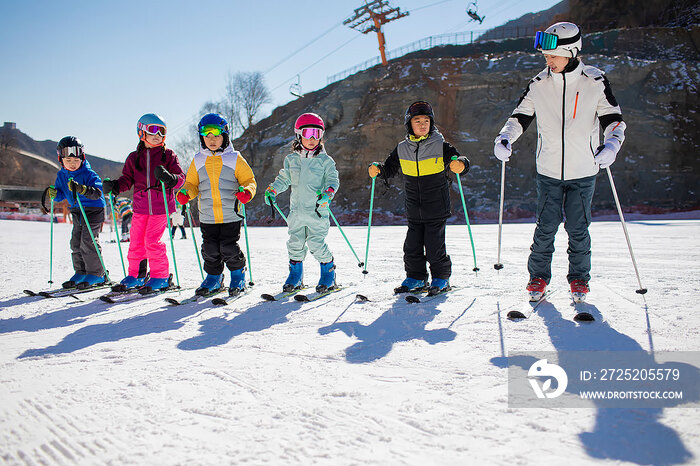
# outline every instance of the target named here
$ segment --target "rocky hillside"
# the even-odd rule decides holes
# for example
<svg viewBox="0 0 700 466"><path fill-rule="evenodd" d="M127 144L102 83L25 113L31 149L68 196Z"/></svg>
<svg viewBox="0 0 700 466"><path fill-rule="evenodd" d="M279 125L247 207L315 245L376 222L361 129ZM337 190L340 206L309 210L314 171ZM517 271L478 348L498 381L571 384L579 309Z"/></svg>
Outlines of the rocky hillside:
<svg viewBox="0 0 700 466"><path fill-rule="evenodd" d="M473 166L469 174L462 177L470 214L477 222L497 218L501 164L492 156L492 141L516 104L529 79L545 67L541 55L531 52L531 39L523 39L474 45L441 47L394 60L386 68L380 66L361 72L274 110L271 116L252 127L233 143L253 165L261 191L273 180L289 151L294 119L302 112L318 112L327 122L327 151L337 161L342 185L334 203L334 211L342 216L345 223L364 223L369 203L369 179L365 170L370 162L384 159L403 136L403 114L408 104L421 98L434 104L437 123L448 140L471 159ZM700 208L695 190L698 185L698 100L700 27L687 28L644 28L614 30L585 36L583 62L606 70L628 126L627 139L612 169L621 201L627 210L652 213ZM532 218L535 209L534 162L536 131L534 124L515 145L515 157L508 164L506 194L507 218ZM375 214L385 222L401 222L404 211L402 181L395 178L388 189L378 184L375 199ZM613 213L615 207L606 175L601 174L594 202L595 214ZM255 220L270 214L260 198L248 208ZM453 221L463 218L456 183L453 187Z"/></svg>

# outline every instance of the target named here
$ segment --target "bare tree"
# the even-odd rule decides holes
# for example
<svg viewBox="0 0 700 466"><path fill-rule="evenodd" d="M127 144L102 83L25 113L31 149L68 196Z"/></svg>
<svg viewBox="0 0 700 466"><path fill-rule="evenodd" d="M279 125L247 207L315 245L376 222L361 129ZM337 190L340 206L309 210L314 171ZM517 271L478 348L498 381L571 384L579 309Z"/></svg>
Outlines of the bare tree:
<svg viewBox="0 0 700 466"><path fill-rule="evenodd" d="M244 131L252 125L259 113L260 109L264 104L271 103L271 95L265 84L262 72L241 72L233 74L228 73L224 102L224 106L237 129Z"/></svg>

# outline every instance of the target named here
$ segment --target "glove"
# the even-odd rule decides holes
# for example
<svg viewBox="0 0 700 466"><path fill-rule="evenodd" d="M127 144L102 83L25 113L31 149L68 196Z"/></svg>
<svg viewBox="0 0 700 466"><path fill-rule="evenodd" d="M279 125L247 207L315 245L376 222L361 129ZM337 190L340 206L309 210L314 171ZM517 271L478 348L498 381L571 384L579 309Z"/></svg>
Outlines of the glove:
<svg viewBox="0 0 700 466"><path fill-rule="evenodd" d="M235 194L238 200L243 204L247 204L252 198L252 196L249 191L245 190L237 192Z"/></svg>
<svg viewBox="0 0 700 466"><path fill-rule="evenodd" d="M119 188L118 181L109 179L110 178L105 178L103 181L103 191L106 196L108 196L111 192L116 197L119 193Z"/></svg>
<svg viewBox="0 0 700 466"><path fill-rule="evenodd" d="M87 192L88 187L84 185L76 182L76 181L72 179L68 179L67 185L70 191L78 194L85 195Z"/></svg>
<svg viewBox="0 0 700 466"><path fill-rule="evenodd" d="M378 162L374 162L369 165L368 170L369 175L371 178L375 178L381 174L381 170Z"/></svg>
<svg viewBox="0 0 700 466"><path fill-rule="evenodd" d="M264 200L265 204L270 205L276 202L276 195L277 193L270 185L266 190L264 194Z"/></svg>
<svg viewBox="0 0 700 466"><path fill-rule="evenodd" d="M512 153L512 149L510 141L506 138L500 136L495 139L494 153L495 157L503 162L507 162Z"/></svg>
<svg viewBox="0 0 700 466"><path fill-rule="evenodd" d="M599 146L594 157L594 162L600 166L600 168L606 168L610 166L615 161L616 157L616 151L611 143L606 143Z"/></svg>
<svg viewBox="0 0 700 466"><path fill-rule="evenodd" d="M319 195L318 194L317 206L320 207L325 207L327 208L330 202L333 198L335 193L334 189L331 187L329 187Z"/></svg>
<svg viewBox="0 0 700 466"><path fill-rule="evenodd" d="M452 172L458 174L462 173L466 168L466 166L462 161L458 160L452 160L450 163L449 167Z"/></svg>
<svg viewBox="0 0 700 466"><path fill-rule="evenodd" d="M48 196L52 199L56 198L57 196L57 189L53 186L49 186L47 190Z"/></svg>
<svg viewBox="0 0 700 466"><path fill-rule="evenodd" d="M180 189L176 194L176 199L179 204L183 206L189 202L190 198L185 189Z"/></svg>
<svg viewBox="0 0 700 466"><path fill-rule="evenodd" d="M172 174L162 165L158 165L154 170L154 174L159 181L163 182L166 188L170 189L174 187L177 183L177 176Z"/></svg>

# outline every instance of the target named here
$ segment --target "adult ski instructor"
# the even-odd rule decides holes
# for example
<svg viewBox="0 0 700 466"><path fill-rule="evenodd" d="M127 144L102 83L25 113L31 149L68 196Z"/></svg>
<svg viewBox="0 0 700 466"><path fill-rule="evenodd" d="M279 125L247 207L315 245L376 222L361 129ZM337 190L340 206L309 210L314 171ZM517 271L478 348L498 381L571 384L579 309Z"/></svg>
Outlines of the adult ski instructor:
<svg viewBox="0 0 700 466"><path fill-rule="evenodd" d="M591 262L591 241L588 229L591 221L591 206L597 172L613 163L624 140L625 125L619 107L604 73L595 67L585 65L578 56L582 47L581 32L575 24L568 22L559 22L535 34L535 48L544 54L547 67L529 82L518 104L495 140L494 155L503 162L507 162L512 153L511 146L537 116L538 143L536 153L537 222L528 263L530 279L527 288L532 302L541 299L551 278L551 266L555 235L563 218L568 237L569 270L567 277L575 301L583 301L589 289ZM603 144L600 144L599 125L603 128Z"/></svg>

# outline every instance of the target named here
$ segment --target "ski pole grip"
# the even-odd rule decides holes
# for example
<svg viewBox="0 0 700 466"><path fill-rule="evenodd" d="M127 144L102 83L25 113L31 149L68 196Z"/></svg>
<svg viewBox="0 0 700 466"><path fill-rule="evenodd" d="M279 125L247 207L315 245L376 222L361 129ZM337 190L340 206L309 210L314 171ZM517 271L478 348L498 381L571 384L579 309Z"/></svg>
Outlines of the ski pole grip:
<svg viewBox="0 0 700 466"><path fill-rule="evenodd" d="M457 156L453 156L452 155L451 160L458 160L458 157Z"/></svg>

